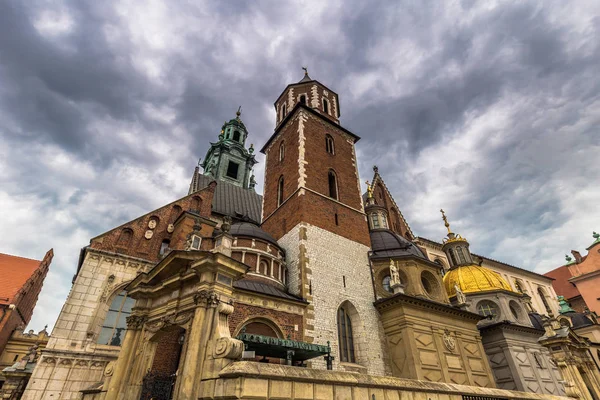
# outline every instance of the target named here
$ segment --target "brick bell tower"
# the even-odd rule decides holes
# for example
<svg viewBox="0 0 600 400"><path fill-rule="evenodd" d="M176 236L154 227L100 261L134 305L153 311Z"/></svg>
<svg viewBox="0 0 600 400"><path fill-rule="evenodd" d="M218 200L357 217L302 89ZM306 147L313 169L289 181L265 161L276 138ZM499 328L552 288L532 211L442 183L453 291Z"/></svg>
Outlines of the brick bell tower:
<svg viewBox="0 0 600 400"><path fill-rule="evenodd" d="M261 150L266 156L262 228L274 236L286 251L288 270L288 284L290 292L302 297L310 303L305 316L303 330L304 340L321 344L332 343L335 368L381 374L385 372L383 335L376 310L373 306L374 296L369 264L370 236L362 199L354 144L361 138L339 125L340 108L338 95L319 82L310 78L305 68L305 76L297 83L288 85L275 102L276 124L274 133ZM315 367L325 367L325 362L316 358L312 363Z"/></svg>

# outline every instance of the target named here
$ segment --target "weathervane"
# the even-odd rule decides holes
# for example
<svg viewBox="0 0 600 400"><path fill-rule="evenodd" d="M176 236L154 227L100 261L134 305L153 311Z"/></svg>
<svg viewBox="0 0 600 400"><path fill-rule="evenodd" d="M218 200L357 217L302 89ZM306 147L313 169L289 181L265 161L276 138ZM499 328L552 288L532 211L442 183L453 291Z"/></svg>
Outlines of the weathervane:
<svg viewBox="0 0 600 400"><path fill-rule="evenodd" d="M302 67L303 71L304 69L305 76L309 76L308 75L307 67Z"/></svg>

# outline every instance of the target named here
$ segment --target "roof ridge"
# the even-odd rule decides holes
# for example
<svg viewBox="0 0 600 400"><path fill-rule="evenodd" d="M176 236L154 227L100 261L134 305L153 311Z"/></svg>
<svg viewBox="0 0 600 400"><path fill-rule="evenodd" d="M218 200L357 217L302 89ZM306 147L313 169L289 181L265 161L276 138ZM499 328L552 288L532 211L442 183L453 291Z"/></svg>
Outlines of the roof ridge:
<svg viewBox="0 0 600 400"><path fill-rule="evenodd" d="M18 258L26 260L35 261L39 263L40 263L44 260L39 260L27 257L24 257L11 254L5 253L1 253L0 251L0 255L3 255L11 257Z"/></svg>

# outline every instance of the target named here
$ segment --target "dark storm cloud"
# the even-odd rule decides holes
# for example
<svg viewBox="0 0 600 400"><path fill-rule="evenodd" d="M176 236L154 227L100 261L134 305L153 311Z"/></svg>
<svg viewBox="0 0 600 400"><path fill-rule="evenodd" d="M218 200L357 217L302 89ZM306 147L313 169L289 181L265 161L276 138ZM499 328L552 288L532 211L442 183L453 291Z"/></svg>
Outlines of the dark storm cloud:
<svg viewBox="0 0 600 400"><path fill-rule="evenodd" d="M8 238L0 250L37 258L54 245L56 257L35 315L56 315L77 263L78 249L98 234L185 194L196 159L205 155L209 141L215 141L223 122L234 117L238 106L242 105L242 118L250 132L249 142L260 148L274 130L273 102L288 83L301 79L300 65L308 65L310 75L341 95L342 124L363 138L358 147L361 178L370 180L370 166L375 162L416 234L438 239L443 233L436 210L447 206L455 224L472 240L475 251L531 268L542 268L557 253L543 241L560 233L566 238L557 246L578 241L565 239L591 227L574 210L589 214L600 195L592 189L582 192L598 164L595 156L598 120L599 12L592 3L572 5L566 13L561 3L505 2L497 6L471 1L458 3L416 2L337 3L209 2L199 4L179 2L36 2L0 1L0 166L1 236ZM263 158L259 154L257 182L262 182Z"/></svg>

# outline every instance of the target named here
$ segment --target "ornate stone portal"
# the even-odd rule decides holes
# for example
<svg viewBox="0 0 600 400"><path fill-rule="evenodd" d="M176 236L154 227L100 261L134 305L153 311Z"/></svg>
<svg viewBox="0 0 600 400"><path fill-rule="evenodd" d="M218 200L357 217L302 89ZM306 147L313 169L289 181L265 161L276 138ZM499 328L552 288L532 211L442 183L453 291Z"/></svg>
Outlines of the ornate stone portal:
<svg viewBox="0 0 600 400"><path fill-rule="evenodd" d="M108 388L105 399L137 399L142 392L155 398L198 399L202 387L211 387L211 381L217 378L219 372L234 360L242 358L243 342L230 337L228 319L233 310L233 283L247 272L247 266L222 254L199 251L173 251L148 273L139 275L127 288L129 295L137 300L131 316L127 320L127 332L112 377L107 377L104 386Z"/></svg>

